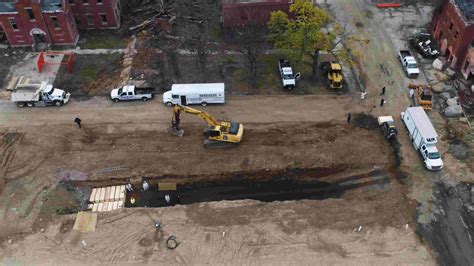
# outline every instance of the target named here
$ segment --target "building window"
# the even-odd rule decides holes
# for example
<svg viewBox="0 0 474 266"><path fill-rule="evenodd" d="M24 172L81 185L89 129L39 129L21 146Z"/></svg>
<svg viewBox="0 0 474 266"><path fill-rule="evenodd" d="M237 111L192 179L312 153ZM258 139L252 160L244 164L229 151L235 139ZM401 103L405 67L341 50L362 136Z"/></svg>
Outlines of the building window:
<svg viewBox="0 0 474 266"><path fill-rule="evenodd" d="M106 14L100 14L101 22L103 25L106 24L107 24L107 18Z"/></svg>
<svg viewBox="0 0 474 266"><path fill-rule="evenodd" d="M60 24L57 17L51 17L51 20L54 28L60 28Z"/></svg>
<svg viewBox="0 0 474 266"><path fill-rule="evenodd" d="M466 61L463 68L464 70L464 72L466 72L470 64L469 60L466 60Z"/></svg>
<svg viewBox="0 0 474 266"><path fill-rule="evenodd" d="M104 4L103 3L103 0L97 0L97 4L100 5Z"/></svg>
<svg viewBox="0 0 474 266"><path fill-rule="evenodd" d="M94 25L94 23L93 16L90 14L86 14L87 24L90 25Z"/></svg>
<svg viewBox="0 0 474 266"><path fill-rule="evenodd" d="M81 25L81 20L79 16L74 16L74 18L76 25Z"/></svg>
<svg viewBox="0 0 474 266"><path fill-rule="evenodd" d="M18 30L18 25L15 18L8 18L10 25L13 30Z"/></svg>
<svg viewBox="0 0 474 266"><path fill-rule="evenodd" d="M453 27L454 25L451 21L449 28L451 30Z"/></svg>
<svg viewBox="0 0 474 266"><path fill-rule="evenodd" d="M32 8L25 8L25 10L27 13L30 21L35 21L35 18Z"/></svg>

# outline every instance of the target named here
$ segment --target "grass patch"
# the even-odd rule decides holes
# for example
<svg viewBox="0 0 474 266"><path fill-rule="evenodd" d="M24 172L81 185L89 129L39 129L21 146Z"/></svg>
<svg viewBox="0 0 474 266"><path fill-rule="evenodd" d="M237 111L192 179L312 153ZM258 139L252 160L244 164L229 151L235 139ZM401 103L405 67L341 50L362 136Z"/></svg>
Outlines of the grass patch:
<svg viewBox="0 0 474 266"><path fill-rule="evenodd" d="M127 39L122 38L117 31L101 31L99 32L95 31L91 31L86 33L81 33L81 39L79 42L79 46L83 49L117 49L126 48L127 44Z"/></svg>

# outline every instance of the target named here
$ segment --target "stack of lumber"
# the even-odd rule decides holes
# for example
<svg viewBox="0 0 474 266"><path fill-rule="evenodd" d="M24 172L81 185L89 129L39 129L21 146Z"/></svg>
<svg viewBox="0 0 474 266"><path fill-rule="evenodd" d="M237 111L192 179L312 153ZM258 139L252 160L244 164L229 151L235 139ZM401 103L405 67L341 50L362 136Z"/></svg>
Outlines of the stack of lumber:
<svg viewBox="0 0 474 266"><path fill-rule="evenodd" d="M107 187L93 188L93 189L89 198L89 205L90 209L94 212L102 212L114 210L119 208L123 208L126 196L125 185L120 185L118 186L111 186Z"/></svg>

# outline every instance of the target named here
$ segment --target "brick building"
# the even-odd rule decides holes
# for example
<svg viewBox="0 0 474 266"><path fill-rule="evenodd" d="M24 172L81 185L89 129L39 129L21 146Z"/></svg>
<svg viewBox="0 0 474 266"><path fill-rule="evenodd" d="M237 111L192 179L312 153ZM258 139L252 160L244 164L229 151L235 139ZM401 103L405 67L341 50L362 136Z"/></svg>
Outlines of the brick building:
<svg viewBox="0 0 474 266"><path fill-rule="evenodd" d="M439 43L441 54L447 57L450 67L461 72L466 79L472 76L471 72L474 72L474 4L472 0L444 0L442 4L435 10L432 20L431 28L433 36Z"/></svg>
<svg viewBox="0 0 474 266"><path fill-rule="evenodd" d="M26 46L30 46L42 44L67 45L75 45L79 38L79 34L78 29L95 29L118 28L120 25L120 7L119 0L0 0L0 31L5 34L9 44L13 47Z"/></svg>
<svg viewBox="0 0 474 266"><path fill-rule="evenodd" d="M264 25L268 21L271 12L280 10L289 13L289 7L293 1L291 0L222 0L222 8L223 26L226 28L230 28L238 26L244 26L254 24Z"/></svg>

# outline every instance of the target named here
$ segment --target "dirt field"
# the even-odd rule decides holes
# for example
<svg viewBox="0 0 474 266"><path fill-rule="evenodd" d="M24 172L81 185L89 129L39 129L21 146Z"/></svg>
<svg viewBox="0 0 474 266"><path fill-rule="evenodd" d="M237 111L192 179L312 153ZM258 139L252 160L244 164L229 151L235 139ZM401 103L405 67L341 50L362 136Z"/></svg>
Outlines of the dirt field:
<svg viewBox="0 0 474 266"><path fill-rule="evenodd" d="M177 258L189 262L199 257L201 262L229 262L233 256L239 261L277 260L279 251L289 248L301 250L301 254L319 254L318 243L314 249L309 242L324 239L327 252L336 243L350 242L335 250L336 254L323 258L327 262L342 262L360 253L370 252L368 261L383 262L390 258L402 262L407 258L422 262L430 259L427 251L419 246L412 230L411 213L414 207L407 198L395 167L395 154L377 130L365 129L345 121L347 107L355 111L359 108L355 99L327 95L299 97L294 96L240 97L231 98L226 106L211 106L206 109L217 117L230 118L244 124L245 134L242 144L229 150L205 150L202 146L201 129L206 125L191 115L183 117L182 126L187 133L180 140L166 132L170 119L170 110L158 102L113 104L105 99L95 98L85 102L73 102L61 109L18 110L7 106L1 114L3 172L2 179L5 184L1 211L3 248L8 257L18 262L53 251L53 261L60 263L70 262L84 251L99 262L133 262L160 257L158 261L173 262L177 255L153 255L154 241L139 239L149 237L150 230L124 231L126 245L113 248L136 250L126 255L116 250L105 251L96 257L93 242L99 249L98 239L106 240L109 231L123 223L134 221L139 224L150 222L150 218L142 213L102 226L103 221L130 214L132 210L101 216L96 234L79 235L70 229L73 217L58 214L77 211L77 203L58 188L58 177L65 172L87 175L87 180L77 183L85 187L124 182L131 176L133 182L140 182L142 176L150 177L151 182L173 180L183 184L199 181L222 182L237 177L250 180L269 180L278 176L288 176L294 180L326 182L354 182L350 176L366 173L368 185L353 187L336 195L330 195L334 200L315 202L308 201L279 203L269 205L253 202L238 202L215 205L210 203L165 210L170 214L157 214L163 210L144 211L168 224L165 229L175 231L183 241L182 252ZM25 257L5 241L12 238L19 243L35 243L39 246ZM380 248L380 238L389 238L393 234L400 235L403 241ZM237 243L244 246L245 241L267 243L256 252L252 244L238 252L232 250ZM126 166L128 170L98 175L94 170L114 166ZM187 245L197 245L206 240L210 246L192 254L184 251ZM369 173L378 168L385 173L382 182L372 183ZM216 255L213 241L224 241L229 249L221 255ZM250 223L265 240L254 239L247 230ZM78 129L71 120L77 115L83 119L83 129ZM356 245L357 241L369 241L364 252ZM214 218L205 220L215 208L219 209ZM368 229L358 233L352 231L360 225ZM294 174L288 174L290 169L308 169ZM47 234L48 244L40 246L42 240ZM221 230L232 232L223 239ZM308 235L315 240L302 244ZM84 250L81 243L84 238L88 244ZM55 111L53 120L43 114L50 114ZM285 212L292 209L291 219ZM76 250L61 259L62 254ZM38 232L42 228L48 229L45 233ZM416 248L407 250L405 244ZM271 219L259 220L262 215ZM279 106L276 114L273 106ZM158 242L155 248L162 250ZM236 207L223 208L229 204ZM187 225L196 225L195 230ZM59 249L55 245L67 247Z"/></svg>

